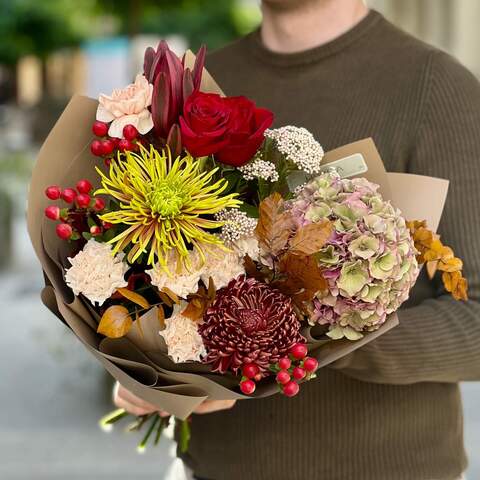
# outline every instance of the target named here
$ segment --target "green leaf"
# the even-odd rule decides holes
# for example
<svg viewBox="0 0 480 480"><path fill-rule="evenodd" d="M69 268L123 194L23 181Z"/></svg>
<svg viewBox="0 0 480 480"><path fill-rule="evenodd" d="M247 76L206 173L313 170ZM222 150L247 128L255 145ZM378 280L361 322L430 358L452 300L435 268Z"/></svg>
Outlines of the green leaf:
<svg viewBox="0 0 480 480"><path fill-rule="evenodd" d="M242 203L242 204L239 208L240 211L242 211L252 218L259 218L259 210L257 206L251 205L246 203Z"/></svg>

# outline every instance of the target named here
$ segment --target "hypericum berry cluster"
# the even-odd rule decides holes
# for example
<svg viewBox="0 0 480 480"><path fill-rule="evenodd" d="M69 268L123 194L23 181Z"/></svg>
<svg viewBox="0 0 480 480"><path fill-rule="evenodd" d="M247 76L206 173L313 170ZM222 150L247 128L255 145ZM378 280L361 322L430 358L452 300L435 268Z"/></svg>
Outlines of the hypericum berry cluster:
<svg viewBox="0 0 480 480"><path fill-rule="evenodd" d="M270 129L265 131L265 137L273 140L278 151L294 164L301 170L309 174L319 173L321 168L320 166L324 155L324 151L322 147L308 130L302 127L288 126L275 129Z"/></svg>
<svg viewBox="0 0 480 480"><path fill-rule="evenodd" d="M248 181L257 179L262 179L266 181L275 182L279 181L279 175L276 169L275 164L269 161L258 158L254 158L252 161L238 168L242 174L243 178Z"/></svg>
<svg viewBox="0 0 480 480"><path fill-rule="evenodd" d="M223 210L215 214L215 221L224 222L219 235L222 240L226 243L237 241L241 238L253 236L257 223L257 219L250 217L244 212L238 209L233 208Z"/></svg>
<svg viewBox="0 0 480 480"><path fill-rule="evenodd" d="M92 131L99 139L92 140L90 147L92 154L99 157L103 157L107 166L109 165L113 157L120 153L127 151L135 151L138 149L139 133L135 126L128 124L123 129L123 139L108 136L109 124L99 121L95 121L92 126Z"/></svg>
<svg viewBox="0 0 480 480"><path fill-rule="evenodd" d="M288 397L294 397L299 391L299 382L312 379L318 367L318 361L312 357L307 357L308 349L304 343L296 343L289 351L289 355L281 358L277 363L270 366L270 371L276 375L276 381L279 386L281 392ZM263 377L258 366L254 363L244 364L242 371L242 377L239 384L241 392L247 395L253 394L256 388L256 382L260 381Z"/></svg>
<svg viewBox="0 0 480 480"><path fill-rule="evenodd" d="M62 190L58 185L50 185L45 191L45 195L51 200L62 200L69 206L61 208L57 205L50 205L45 208L45 216L54 221L61 221L56 227L56 233L59 238L66 240L78 240L83 233L87 233L96 237L112 226L103 222L97 223L97 214L105 209L105 201L100 197L92 197L90 193L93 187L87 179L77 181L76 188L66 188ZM86 224L89 228L82 228Z"/></svg>
<svg viewBox="0 0 480 480"><path fill-rule="evenodd" d="M242 369L242 377L239 385L241 390L243 394L249 395L253 394L256 388L256 381L260 381L262 377L259 367L255 363L250 363L244 365Z"/></svg>
<svg viewBox="0 0 480 480"><path fill-rule="evenodd" d="M281 358L278 362L270 367L270 370L276 374L276 380L283 394L289 397L295 396L299 391L299 382L303 380L307 381L314 377L314 373L318 367L318 361L312 357L307 357L308 350L306 345L302 343L297 343L289 350L289 356Z"/></svg>

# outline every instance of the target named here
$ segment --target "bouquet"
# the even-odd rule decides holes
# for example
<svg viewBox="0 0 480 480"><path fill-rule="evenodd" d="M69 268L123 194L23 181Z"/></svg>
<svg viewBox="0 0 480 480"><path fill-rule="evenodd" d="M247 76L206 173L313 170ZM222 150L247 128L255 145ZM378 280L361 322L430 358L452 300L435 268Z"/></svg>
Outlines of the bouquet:
<svg viewBox="0 0 480 480"><path fill-rule="evenodd" d="M82 97L74 97L42 148L31 184L28 218L31 239L45 273L47 285L41 296L47 306L58 315L117 380L140 396L183 421L184 440L188 437L188 415L205 399L240 399L280 394L296 396L302 383L315 377L315 371L367 343L396 325L396 312L408 296L423 263L431 277L441 270L445 287L457 299L467 299L467 284L461 273L462 263L435 233L446 192L446 181L399 174L387 174L371 140L364 140L325 154L319 142L302 126L272 127L275 114L244 97L226 97L204 68L205 49L178 59L163 41L157 48L145 51L144 70L131 85L99 97L98 102ZM135 419L131 430L149 424L141 449L153 434L157 442L168 420L152 415ZM408 185L417 182L428 184L429 195L438 194L439 201L432 207L407 194ZM118 410L102 421L108 426L127 414Z"/></svg>

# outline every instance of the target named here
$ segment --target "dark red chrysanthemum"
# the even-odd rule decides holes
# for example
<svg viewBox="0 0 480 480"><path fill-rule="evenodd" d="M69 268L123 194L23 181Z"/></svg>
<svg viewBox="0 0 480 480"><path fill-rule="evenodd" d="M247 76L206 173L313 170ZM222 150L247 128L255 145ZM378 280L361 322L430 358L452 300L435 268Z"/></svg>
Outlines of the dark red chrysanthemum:
<svg viewBox="0 0 480 480"><path fill-rule="evenodd" d="M251 278L246 279L242 276L231 282L217 293L217 297L204 316L204 323L198 328L208 353L204 361L213 365L213 370L223 373L230 369L236 374L243 364L255 363L262 374L266 372L270 364L276 363L295 343L305 341L299 332L300 323L292 308L291 299L268 285Z"/></svg>

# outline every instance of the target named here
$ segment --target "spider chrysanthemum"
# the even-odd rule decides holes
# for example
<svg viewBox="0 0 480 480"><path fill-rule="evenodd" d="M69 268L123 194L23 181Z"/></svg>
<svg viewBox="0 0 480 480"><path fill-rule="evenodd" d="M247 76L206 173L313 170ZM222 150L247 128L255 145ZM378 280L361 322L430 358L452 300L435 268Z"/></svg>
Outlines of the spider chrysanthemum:
<svg viewBox="0 0 480 480"><path fill-rule="evenodd" d="M133 264L144 252L147 256L147 264L157 263L168 269L167 260L173 249L179 259L188 264L188 251L195 248L203 259L205 247L209 245L222 245L222 239L208 231L221 227L224 223L215 220L212 215L226 208L238 206L241 202L235 198L236 194L222 195L228 184L225 179L215 180L214 176L217 170L202 171L200 162L189 155L173 158L168 150L158 151L152 147L148 150L141 146L139 154L127 151L124 158L112 162L107 175L97 169L101 177L102 187L97 193L110 195L119 205L118 209L100 216L103 221L113 224L122 224L127 227L110 241L114 245L113 252L128 251L128 261Z"/></svg>

